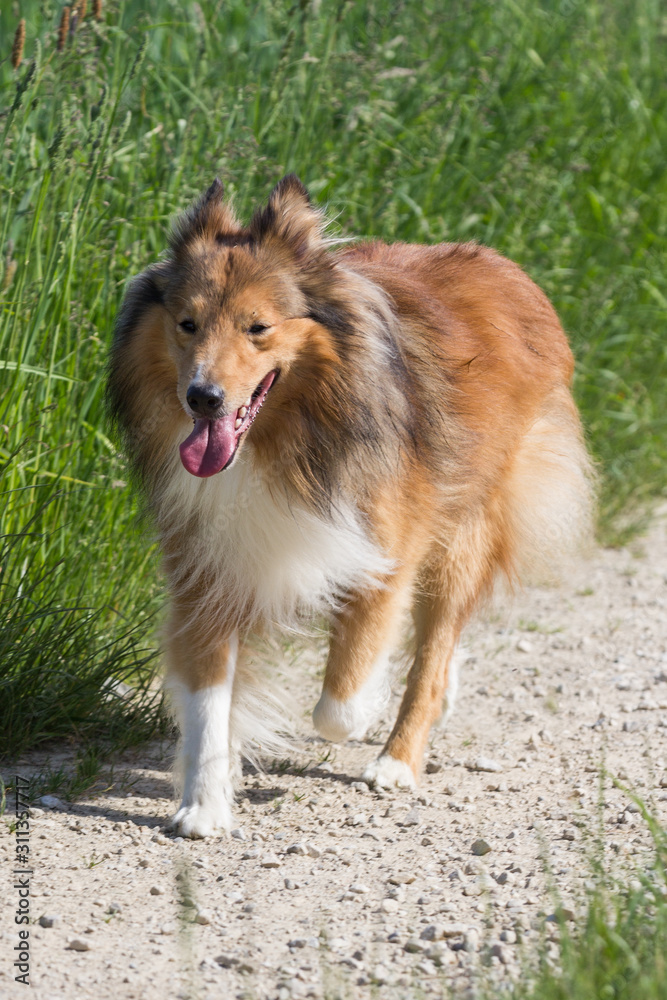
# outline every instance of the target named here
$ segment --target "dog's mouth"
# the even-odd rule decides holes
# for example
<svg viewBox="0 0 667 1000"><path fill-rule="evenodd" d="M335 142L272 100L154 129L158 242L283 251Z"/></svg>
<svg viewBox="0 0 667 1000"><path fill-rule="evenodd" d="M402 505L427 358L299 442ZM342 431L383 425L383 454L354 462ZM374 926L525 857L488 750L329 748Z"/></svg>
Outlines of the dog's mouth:
<svg viewBox="0 0 667 1000"><path fill-rule="evenodd" d="M211 419L205 418L195 419L195 425L191 434L180 446L180 455L183 466L191 474L201 478L208 478L226 469L232 463L242 437L249 429L279 373L276 369L267 374L244 404L231 414Z"/></svg>

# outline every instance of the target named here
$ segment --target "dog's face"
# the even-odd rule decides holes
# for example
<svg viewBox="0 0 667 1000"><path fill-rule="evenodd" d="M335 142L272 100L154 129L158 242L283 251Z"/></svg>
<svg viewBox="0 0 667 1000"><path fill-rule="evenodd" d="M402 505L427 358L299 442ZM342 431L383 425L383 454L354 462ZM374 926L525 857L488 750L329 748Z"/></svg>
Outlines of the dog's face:
<svg viewBox="0 0 667 1000"><path fill-rule="evenodd" d="M311 274L328 270L319 214L311 207L307 193L295 178L286 178L273 192L268 207L254 217L248 229L242 229L221 199L222 187L216 183L182 222L172 238L172 259L151 269L159 294L159 322L153 326L152 350L164 356L163 372L168 367L175 371L173 388L185 422L188 417L195 425L179 446L182 463L189 473L204 479L231 467L258 416L258 427L251 432L260 439L262 423L280 422L301 409L304 392L313 391L313 371L319 365L336 362L336 348L328 331L314 316L312 302L302 280L305 267Z"/></svg>
<svg viewBox="0 0 667 1000"><path fill-rule="evenodd" d="M165 292L167 344L177 369L177 394L184 411L194 422L194 430L180 448L184 467L194 475L205 477L216 474L232 464L262 406L277 389L281 378L289 382L288 372L306 344L313 321L304 315L306 307L300 291L287 274L266 266L268 261L242 245L217 247L202 237L187 248L187 261L182 268L185 279Z"/></svg>

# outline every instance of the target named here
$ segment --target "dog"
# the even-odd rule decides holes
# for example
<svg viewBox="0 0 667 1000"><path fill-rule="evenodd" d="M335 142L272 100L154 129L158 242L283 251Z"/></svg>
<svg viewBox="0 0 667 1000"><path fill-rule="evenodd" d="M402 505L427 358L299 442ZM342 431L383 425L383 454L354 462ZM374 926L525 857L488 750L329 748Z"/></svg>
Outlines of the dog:
<svg viewBox="0 0 667 1000"><path fill-rule="evenodd" d="M332 632L322 691L312 715L315 728L328 740L360 739L385 705L390 658L400 642L405 617L413 618L415 654L396 721L382 752L362 776L370 785L415 787L431 725L452 707L457 646L462 629L500 576L514 583L530 572L545 573L551 556L576 548L590 533L595 479L570 389L574 362L565 334L547 297L517 265L477 243L421 245L334 241L328 237L326 219L296 175L284 176L246 227L237 220L218 179L173 228L167 255L131 282L118 317L108 366L109 404L157 526L171 596L165 646L171 692L181 732L182 803L171 822L181 836L204 837L231 829L235 779L248 739L271 746L270 724L247 652L252 635L296 626L309 616L327 614Z"/></svg>

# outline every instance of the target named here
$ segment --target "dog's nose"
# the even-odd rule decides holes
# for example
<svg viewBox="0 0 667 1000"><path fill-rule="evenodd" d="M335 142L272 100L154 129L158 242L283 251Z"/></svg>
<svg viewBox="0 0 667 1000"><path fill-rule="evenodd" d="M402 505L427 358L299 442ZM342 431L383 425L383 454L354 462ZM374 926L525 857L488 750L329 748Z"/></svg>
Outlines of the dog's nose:
<svg viewBox="0 0 667 1000"><path fill-rule="evenodd" d="M212 417L216 416L222 405L224 398L224 391L213 385L193 382L188 389L186 398L189 406L193 412L201 417Z"/></svg>

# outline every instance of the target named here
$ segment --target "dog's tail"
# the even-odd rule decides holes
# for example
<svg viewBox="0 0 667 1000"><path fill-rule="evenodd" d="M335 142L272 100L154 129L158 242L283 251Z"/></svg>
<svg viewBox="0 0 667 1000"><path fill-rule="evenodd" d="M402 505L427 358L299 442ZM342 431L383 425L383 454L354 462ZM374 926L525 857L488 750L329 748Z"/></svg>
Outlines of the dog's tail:
<svg viewBox="0 0 667 1000"><path fill-rule="evenodd" d="M578 554L591 548L594 534L596 475L592 461L586 449L579 417L569 392L563 388L551 396L547 407L524 435L509 472L507 487L504 492L505 504L504 517L512 552L512 571L522 582L545 583L556 582Z"/></svg>

